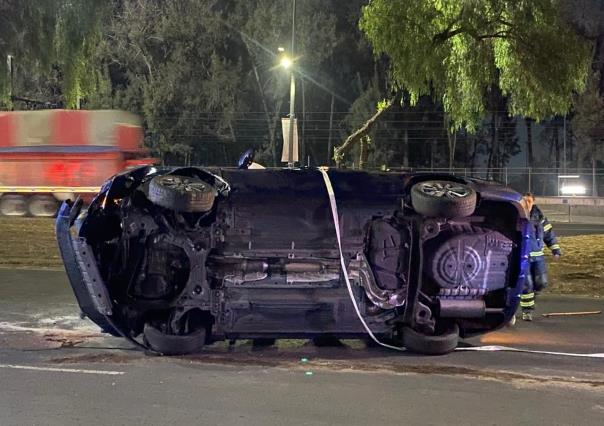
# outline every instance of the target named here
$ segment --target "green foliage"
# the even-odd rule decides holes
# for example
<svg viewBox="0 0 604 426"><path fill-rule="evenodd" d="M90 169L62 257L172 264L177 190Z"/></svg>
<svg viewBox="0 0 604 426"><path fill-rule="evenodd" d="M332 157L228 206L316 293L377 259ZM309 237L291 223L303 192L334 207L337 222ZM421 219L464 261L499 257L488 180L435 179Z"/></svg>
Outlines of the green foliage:
<svg viewBox="0 0 604 426"><path fill-rule="evenodd" d="M97 91L98 73L92 61L101 36L101 23L110 10L111 3L100 0L0 0L0 56L3 64L7 55L14 56L15 82L14 95L25 96L36 96L36 92L27 83L32 79L53 81L57 70L61 75L59 85L63 96L61 100L68 108L75 108L79 99ZM6 104L8 93L8 73L0 71L0 97L4 98Z"/></svg>
<svg viewBox="0 0 604 426"><path fill-rule="evenodd" d="M574 114L571 121L572 128L578 143L578 151L577 156L579 165L580 163L590 164L591 160L600 161L604 160L604 96L600 95L598 89L598 82L600 78L599 73L593 73L589 79L587 88L583 94L575 96L574 101Z"/></svg>
<svg viewBox="0 0 604 426"><path fill-rule="evenodd" d="M391 101L386 99L381 99L381 100L377 102L377 106L376 107L377 111L381 111L387 108L391 105Z"/></svg>
<svg viewBox="0 0 604 426"><path fill-rule="evenodd" d="M372 0L364 7L360 26L372 44L376 54L387 54L391 61L391 79L395 89L408 91L411 104L416 104L421 96L429 95L442 104L454 126L474 130L486 114L485 93L497 86L509 99L508 108L510 114L521 115L539 120L553 115L566 113L571 105L572 93L583 91L590 64L590 44L579 37L559 14L559 0L536 0L524 1L502 0L477 1L463 0Z"/></svg>

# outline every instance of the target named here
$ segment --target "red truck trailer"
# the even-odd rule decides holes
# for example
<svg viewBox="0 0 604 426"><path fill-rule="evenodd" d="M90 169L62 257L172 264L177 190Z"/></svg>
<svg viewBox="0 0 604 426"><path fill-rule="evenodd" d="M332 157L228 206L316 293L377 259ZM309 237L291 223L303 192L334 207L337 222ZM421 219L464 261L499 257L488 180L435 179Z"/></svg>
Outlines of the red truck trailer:
<svg viewBox="0 0 604 426"><path fill-rule="evenodd" d="M108 110L41 110L35 111L0 112L0 215L15 216L55 216L60 201L80 196L85 199L91 199L99 190L102 183L109 177L122 170L138 165L151 165L154 161L142 147L142 130L140 119L135 115L124 111Z"/></svg>

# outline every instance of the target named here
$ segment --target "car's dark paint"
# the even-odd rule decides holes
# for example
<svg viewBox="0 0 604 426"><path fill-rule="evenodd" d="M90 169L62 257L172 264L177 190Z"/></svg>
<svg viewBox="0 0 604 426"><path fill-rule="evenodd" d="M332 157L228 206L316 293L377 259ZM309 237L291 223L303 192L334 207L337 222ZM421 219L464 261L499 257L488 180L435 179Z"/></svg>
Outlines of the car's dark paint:
<svg viewBox="0 0 604 426"><path fill-rule="evenodd" d="M145 323L161 324L177 334L182 327L206 326L212 339L270 337L306 337L323 334L356 338L365 334L343 283L335 230L327 194L320 171L279 169L241 170L230 168L168 168L142 167L117 175L107 182L82 218L78 237L70 232L80 206L63 205L57 218L57 236L68 276L83 313L106 331L131 338L142 332ZM371 173L355 171L329 170L337 201L344 256L354 277L353 289L366 321L376 335L394 338L402 325L411 326L427 334L436 331L441 323L458 324L462 336L492 330L505 324L516 310L527 264L526 223L519 202L521 195L505 187L473 179L437 174ZM425 263L439 246L457 238L469 247L483 240L495 251L509 248L504 274L496 288L489 288L488 278L481 287L460 295L459 287L448 291L427 274ZM152 177L168 173L197 177L213 185L219 195L211 212L202 215L174 213L153 205L146 197L146 189ZM473 217L454 219L425 218L414 213L409 195L411 186L423 180L449 180L468 185L478 193L478 204ZM82 260L82 246L94 253L95 265ZM465 309L467 313L447 319L445 309ZM405 301L390 306L386 299Z"/></svg>

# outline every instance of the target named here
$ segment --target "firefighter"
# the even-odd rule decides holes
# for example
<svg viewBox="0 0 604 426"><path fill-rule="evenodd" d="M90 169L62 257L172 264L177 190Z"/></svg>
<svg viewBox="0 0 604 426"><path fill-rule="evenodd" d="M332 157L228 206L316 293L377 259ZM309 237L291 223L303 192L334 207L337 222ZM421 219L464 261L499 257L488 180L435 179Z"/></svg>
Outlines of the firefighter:
<svg viewBox="0 0 604 426"><path fill-rule="evenodd" d="M535 204L535 196L530 192L523 195L523 202L530 220L530 264L521 298L520 304L522 311L522 319L526 321L532 321L536 295L546 288L547 284L547 272L544 254L544 250L545 246L549 247L555 259L561 257L561 249L554 233L552 225Z"/></svg>

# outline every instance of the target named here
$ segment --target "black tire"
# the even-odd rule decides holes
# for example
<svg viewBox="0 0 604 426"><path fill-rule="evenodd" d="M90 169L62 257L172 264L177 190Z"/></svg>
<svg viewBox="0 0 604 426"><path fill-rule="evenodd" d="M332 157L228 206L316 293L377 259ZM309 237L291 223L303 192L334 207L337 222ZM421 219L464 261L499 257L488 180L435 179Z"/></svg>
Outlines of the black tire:
<svg viewBox="0 0 604 426"><path fill-rule="evenodd" d="M164 175L157 176L151 180L149 188L149 197L150 201L159 206L181 212L193 212L197 213L206 212L211 210L216 196L216 191L212 186L198 178L175 175Z"/></svg>
<svg viewBox="0 0 604 426"><path fill-rule="evenodd" d="M27 208L27 202L25 197L21 195L15 194L10 194L6 195L2 195L0 198L0 215L5 216L16 216L21 217L26 215L28 211Z"/></svg>
<svg viewBox="0 0 604 426"><path fill-rule="evenodd" d="M154 351L166 356L179 355L183 355L201 352L206 340L206 329L203 327L193 332L186 335L169 335L164 333L150 324L146 323L143 332L144 340L149 347Z"/></svg>
<svg viewBox="0 0 604 426"><path fill-rule="evenodd" d="M403 344L409 351L421 354L430 355L443 355L453 351L457 347L459 340L459 328L456 323L446 329L443 333L436 335L428 335L422 334L409 327L403 327L402 332L402 336Z"/></svg>
<svg viewBox="0 0 604 426"><path fill-rule="evenodd" d="M415 184L411 189L411 199L412 205L416 212L424 216L431 217L441 217L446 218L465 217L471 215L474 211L476 207L476 192L469 186L450 181L435 181L426 181Z"/></svg>
<svg viewBox="0 0 604 426"><path fill-rule="evenodd" d="M52 217L56 216L59 207L59 203L53 196L49 195L35 195L29 198L27 207L28 209L28 214L33 217Z"/></svg>

